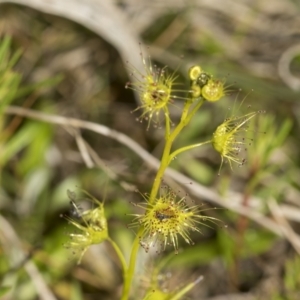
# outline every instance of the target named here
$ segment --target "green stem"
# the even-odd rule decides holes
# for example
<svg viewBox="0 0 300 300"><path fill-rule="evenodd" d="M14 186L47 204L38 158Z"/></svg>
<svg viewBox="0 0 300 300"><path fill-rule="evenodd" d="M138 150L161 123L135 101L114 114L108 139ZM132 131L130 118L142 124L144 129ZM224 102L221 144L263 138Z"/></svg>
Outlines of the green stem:
<svg viewBox="0 0 300 300"><path fill-rule="evenodd" d="M123 275L124 279L125 277L125 273L127 269L127 264L124 257L122 252L116 243L109 237L108 240L111 244L115 251L121 263Z"/></svg>
<svg viewBox="0 0 300 300"><path fill-rule="evenodd" d="M195 114L202 105L204 103L204 99L200 99L198 103L195 105L190 113L188 113L188 110L192 103L193 102L187 101L183 110L184 112L185 117L182 117L180 122L175 128L166 141L163 154L162 156L161 163L155 178L154 181L150 195L149 200L149 204L153 204L154 201L160 186L163 175L170 162L169 158L172 145L175 139L181 131L190 121Z"/></svg>
<svg viewBox="0 0 300 300"><path fill-rule="evenodd" d="M190 99L186 101L183 109L181 117L181 121L185 120L189 111L189 109L193 102L193 99Z"/></svg>
<svg viewBox="0 0 300 300"><path fill-rule="evenodd" d="M135 270L135 266L137 255L139 249L140 241L140 237L142 236L144 228L142 226L139 230L133 243L133 245L130 258L129 266L126 272L124 285L121 300L125 300L129 299L129 296L132 279L134 275Z"/></svg>
<svg viewBox="0 0 300 300"><path fill-rule="evenodd" d="M166 123L165 127L166 125L165 130L165 139L166 141L169 137L170 133L170 125L171 121L169 116L169 112L167 110L165 113L165 125Z"/></svg>
<svg viewBox="0 0 300 300"><path fill-rule="evenodd" d="M186 102L183 110L183 114L180 122L169 136L166 135L166 141L162 157L160 166L155 177L152 188L149 198L149 204L153 204L162 181L163 175L165 171L169 164L169 159L172 146L175 139L181 131L190 121L197 111L202 105L204 103L204 99L200 99L198 103L194 106L191 112L189 114L189 109L193 101L191 100ZM126 273L122 297L121 300L127 300L129 296L130 290L131 285L134 274L135 269L135 265L140 244L140 238L142 237L144 228L141 226L133 243L133 245L130 258L129 267ZM169 128L168 126L165 128Z"/></svg>
<svg viewBox="0 0 300 300"><path fill-rule="evenodd" d="M212 142L213 141L210 140L200 143L195 144L180 148L176 150L169 155L169 165L170 163L177 155L181 153L192 149Z"/></svg>

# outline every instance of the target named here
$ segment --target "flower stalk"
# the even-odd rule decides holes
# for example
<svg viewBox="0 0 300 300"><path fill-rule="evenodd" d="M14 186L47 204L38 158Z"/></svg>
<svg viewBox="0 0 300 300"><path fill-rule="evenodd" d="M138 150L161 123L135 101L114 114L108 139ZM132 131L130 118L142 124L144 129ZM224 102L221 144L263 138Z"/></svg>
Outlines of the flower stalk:
<svg viewBox="0 0 300 300"><path fill-rule="evenodd" d="M210 143L212 141L208 141L184 147L171 152L174 141L181 132L185 126L187 126L193 117L203 104L206 101L216 101L225 95L223 84L221 81L211 80L212 76L203 72L200 66L195 66L189 69L190 87L189 95L186 99L182 112L180 122L171 133L170 126L171 122L168 109L168 101L165 101L165 106L161 107L157 106L155 111L158 118L159 110L163 111L165 118L165 144L159 168L154 179L151 191L147 202L146 211L155 206L157 196L165 171L176 155L188 150ZM133 244L127 275L125 281L122 299L123 300L127 299L135 268L135 265L140 244L140 238L148 231L142 223ZM148 113L150 121L153 115L153 109L149 110L150 106L143 101L146 91L149 86L149 82L154 82L152 81L148 71L148 76L142 76L144 84L139 84L139 87L143 87L141 94L142 105L141 108L145 110L141 117ZM201 92L204 88L206 94L202 95ZM172 76L172 83L176 77ZM167 94L171 94L171 88ZM153 97L153 90L151 90L152 95Z"/></svg>
<svg viewBox="0 0 300 300"><path fill-rule="evenodd" d="M204 99L200 99L190 113L188 113L193 100L186 102L183 110L183 114L180 122L175 128L171 134L167 136L163 153L160 166L156 174L152 187L149 199L149 205L153 203L160 187L166 169L171 161L170 158L170 154L173 143L176 138L185 126L187 125L198 110L204 103ZM144 228L145 227L141 226L134 240L127 274L124 285L122 300L128 299L131 284L134 274L135 266L137 259L138 250L140 246L140 238L144 232Z"/></svg>
<svg viewBox="0 0 300 300"><path fill-rule="evenodd" d="M180 153L190 150L194 148L197 148L206 144L210 144L212 141L213 140L210 140L200 143L195 144L183 147L176 150L170 154L169 159L170 160L169 163L171 163L171 161L175 159Z"/></svg>

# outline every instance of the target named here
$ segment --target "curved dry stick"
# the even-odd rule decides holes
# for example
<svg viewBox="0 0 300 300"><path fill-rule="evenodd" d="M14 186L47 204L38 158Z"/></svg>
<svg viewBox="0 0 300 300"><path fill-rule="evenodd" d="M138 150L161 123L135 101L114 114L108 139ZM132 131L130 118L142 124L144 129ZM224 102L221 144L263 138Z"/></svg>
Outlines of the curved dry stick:
<svg viewBox="0 0 300 300"><path fill-rule="evenodd" d="M53 0L49 1L45 0L0 0L0 3L12 3L27 6L45 13L67 18L78 23L94 32L113 45L119 52L124 62L130 60L131 64L134 65L137 70L142 71L143 69L143 65L139 55L140 49L138 34L133 31L133 27L128 26L130 22L125 14L113 1L77 0Z"/></svg>
<svg viewBox="0 0 300 300"><path fill-rule="evenodd" d="M300 255L300 237L292 228L285 218L277 202L272 198L270 198L267 203L269 208L277 223L281 228L283 234L286 238L291 244L299 255Z"/></svg>
<svg viewBox="0 0 300 300"><path fill-rule="evenodd" d="M137 188L133 185L126 182L120 179L117 174L113 172L110 168L109 169L94 150L82 137L79 131L73 128L72 127L70 131L70 127L65 128L75 139L79 151L83 161L85 164L87 168L92 168L97 167L102 169L110 179L118 183L124 190L132 192L136 191Z"/></svg>
<svg viewBox="0 0 300 300"><path fill-rule="evenodd" d="M273 221L262 214L255 209L261 201L253 197L250 200L250 207L246 208L240 204L242 198L239 193L229 192L227 198L222 198L215 192L209 189L192 180L188 177L168 167L165 174L180 184L189 182L192 183L186 186L192 194L215 204L229 209L237 213L245 216L253 220L278 235L282 236L281 228ZM48 114L32 110L14 106L10 106L5 109L5 113L8 114L17 115L64 126L70 126L76 128L87 129L116 140L129 148L144 160L148 165L154 169L159 169L160 161L154 157L140 146L140 145L124 134L102 125L87 121Z"/></svg>

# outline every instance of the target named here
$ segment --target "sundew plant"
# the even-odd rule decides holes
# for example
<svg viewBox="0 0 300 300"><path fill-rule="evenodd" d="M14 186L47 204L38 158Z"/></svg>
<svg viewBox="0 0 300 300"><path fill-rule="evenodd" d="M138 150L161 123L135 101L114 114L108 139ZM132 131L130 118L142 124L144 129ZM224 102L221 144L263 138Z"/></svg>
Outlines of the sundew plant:
<svg viewBox="0 0 300 300"><path fill-rule="evenodd" d="M187 197L167 186L164 178L166 169L171 165L175 158L180 159L183 152L203 146L213 148L220 157L220 167L217 174L221 173L224 163L228 162L228 167L232 169L245 163L245 150L252 141L248 134L248 125L261 111L256 111L240 116L231 115L226 117L222 123L217 125L210 139L178 148L173 145L176 140L188 126L192 119L203 105L214 105L229 92L224 80L216 78L197 65L190 68L188 72L189 84L185 87L184 83L179 82L176 72L169 72L167 67L160 68L154 65L141 54L144 70L140 72L128 63L132 79L126 84L126 88L132 89L139 95L140 103L133 113L137 115L139 121L145 121L147 131L151 126L156 130L163 130L164 145L158 169L153 179L150 179L151 190L139 192L140 200L131 204L135 211L128 214L131 219L128 224L128 230L133 231L135 234L129 259L125 259L125 255L110 235L110 228L104 199L99 200L86 191L82 190L78 193L71 190L67 190L71 209L69 213L60 215L69 223L66 240L63 246L71 252L71 256L79 264L89 248L93 245L105 243L110 243L118 258L122 269L123 288L121 294L121 300L133 299L133 291L137 291L134 285L135 273L139 253L144 252L152 258L153 253L160 253L167 250L174 256L179 253L182 244L194 245L194 236L203 232L206 227L225 226L222 221L208 214L206 209L199 205L188 203ZM16 107L10 105L17 93L24 92L18 87L22 77L11 69L20 56L20 51L10 57L9 53L10 39L6 37L0 46L0 128L2 132L0 140L0 166L4 166L17 150L22 150L24 141L15 143L15 139L36 135L31 130L29 135L22 133L13 135L5 129L4 114L20 112L42 121L55 121L69 128L70 124L75 125L83 121L48 115L43 113ZM180 299L202 280L202 276L180 287L169 290L164 288L160 283L162 264L160 260L147 275L149 283L143 294L139 299L173 300ZM180 118L176 118L169 113L173 106L180 111ZM84 209L82 200L88 200L90 205ZM37 155L38 144L33 153ZM52 79L48 84L52 84L56 80ZM43 150L40 155L45 155Z"/></svg>
<svg viewBox="0 0 300 300"><path fill-rule="evenodd" d="M245 137L248 130L248 122L254 118L259 112L250 112L245 115L228 117L211 133L211 139L176 149L173 145L177 138L188 125L203 105L213 105L224 97L229 92L224 80L216 78L198 65L192 66L188 71L189 85L182 89L183 83L177 82L178 76L173 72L169 72L167 67L160 68L154 65L141 54L145 71L141 72L128 63L131 74L131 80L126 84L126 88L132 89L138 93L141 102L134 112L138 117L139 121L145 121L148 129L152 126L164 131L164 146L158 170L153 180L151 190L141 194L141 202L133 204L143 211L139 214L131 214L132 220L128 227L135 230L136 234L128 263L124 257L122 252L110 237L103 203L92 196L88 195L94 204L92 209L82 211L75 201L73 192L68 192L72 209L70 216L64 216L76 231L69 234L69 241L65 244L76 256L79 264L82 257L89 246L107 241L112 244L120 260L123 270L123 283L122 300L130 299L138 253L141 247L148 253L152 248L158 253L172 247L177 255L181 243L194 244L190 233L201 233L204 226L213 227L223 222L208 215L197 205L189 206L186 201L186 197L181 197L169 187L164 188L165 184L163 180L165 171L175 158L180 159L180 154L186 151L206 145L213 147L220 156L220 168L218 174L220 174L223 163L227 162L231 169L236 165L242 166L245 162L244 149L250 144ZM142 299L179 299L197 284L201 278L190 283L178 290L172 291L161 291L154 274L151 278L153 278L151 287ZM175 101L181 112L179 120L175 123L170 113L170 108Z"/></svg>

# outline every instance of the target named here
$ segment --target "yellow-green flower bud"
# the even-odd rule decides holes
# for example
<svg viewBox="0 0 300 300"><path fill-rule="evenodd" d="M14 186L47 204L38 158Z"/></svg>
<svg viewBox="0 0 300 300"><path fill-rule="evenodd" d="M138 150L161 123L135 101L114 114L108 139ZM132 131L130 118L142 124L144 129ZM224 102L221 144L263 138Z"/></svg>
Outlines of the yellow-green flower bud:
<svg viewBox="0 0 300 300"><path fill-rule="evenodd" d="M203 86L202 91L202 95L207 101L214 102L219 100L225 95L224 86L223 82L222 82L219 80L209 79L211 80L208 80L207 84Z"/></svg>
<svg viewBox="0 0 300 300"><path fill-rule="evenodd" d="M70 198L73 211L72 214L76 218L72 218L68 216L63 216L67 221L77 229L77 233L70 233L69 235L70 239L65 245L66 248L71 249L72 252L77 259L77 263L79 264L84 254L89 247L94 244L100 244L108 238L108 233L107 222L104 211L104 204L92 196L85 192L90 198L98 207L82 212L80 210L72 198ZM68 197L75 194L72 192L68 191Z"/></svg>
<svg viewBox="0 0 300 300"><path fill-rule="evenodd" d="M194 66L189 69L189 77L191 81L196 81L198 78L202 71L201 67L197 65Z"/></svg>
<svg viewBox="0 0 300 300"><path fill-rule="evenodd" d="M167 191L164 195L155 200L153 205L149 203L137 204L135 205L146 209L144 215L133 215L137 217L130 225L130 227L143 226L144 230L143 235L140 242L142 247L148 252L151 247L158 246L159 250L165 250L167 245L173 245L176 255L178 252L178 237L180 236L189 244L194 244L189 235L189 231L196 231L201 232L197 225L202 224L206 221L214 222L219 221L214 218L201 215L198 206L188 207L186 204L184 197L178 200L176 194L171 191Z"/></svg>
<svg viewBox="0 0 300 300"><path fill-rule="evenodd" d="M191 90L192 98L196 98L200 97L201 93L201 89L199 85L194 84L194 85L191 86Z"/></svg>
<svg viewBox="0 0 300 300"><path fill-rule="evenodd" d="M133 81L126 84L126 88L129 88L138 92L140 96L141 104L136 110L142 109L143 111L142 115L139 118L139 120L148 119L148 129L153 118L155 118L156 123L159 123L159 116L162 111L162 115L168 114L168 106L172 99L171 94L173 90L173 84L176 78L174 74L169 75L166 70L166 67L162 68L158 68L157 66L152 66L151 61L148 65L142 55L142 59L145 71L145 74L142 74L133 67L131 65Z"/></svg>
<svg viewBox="0 0 300 300"><path fill-rule="evenodd" d="M221 161L220 170L225 159L229 162L231 169L232 167L232 161L240 165L244 163L245 159L240 157L239 155L241 151L245 144L245 137L241 136L241 133L245 133L248 129L243 127L248 121L258 114L258 112L253 112L243 116L227 118L221 125L219 125L213 134L212 145L217 152L221 155L222 163Z"/></svg>

